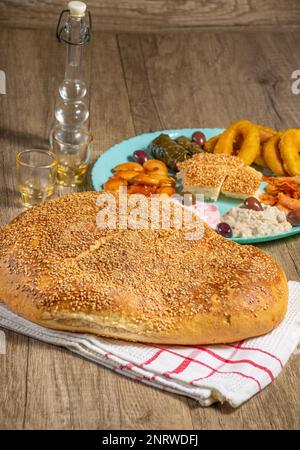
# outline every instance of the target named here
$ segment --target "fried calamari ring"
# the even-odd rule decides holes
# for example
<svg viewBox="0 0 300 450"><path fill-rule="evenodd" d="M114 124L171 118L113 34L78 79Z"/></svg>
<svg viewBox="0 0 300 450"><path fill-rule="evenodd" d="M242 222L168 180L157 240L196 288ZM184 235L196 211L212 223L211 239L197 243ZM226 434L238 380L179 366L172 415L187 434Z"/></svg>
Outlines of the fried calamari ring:
<svg viewBox="0 0 300 450"><path fill-rule="evenodd" d="M261 144L263 144L269 139L276 134L277 134L277 131L269 127L268 127L261 125L257 125L258 128L260 133L260 138Z"/></svg>
<svg viewBox="0 0 300 450"><path fill-rule="evenodd" d="M215 136L211 138L207 141L205 142L204 147L205 152L210 153L214 153L215 147L219 139L223 133L220 134ZM241 136L238 136L238 137L236 141L234 141L233 148L234 149L233 153L235 154L238 150L240 147L242 141Z"/></svg>
<svg viewBox="0 0 300 450"><path fill-rule="evenodd" d="M221 134L218 135L213 137L208 140L204 143L204 148L205 152L212 153L213 153L216 145L221 135Z"/></svg>
<svg viewBox="0 0 300 450"><path fill-rule="evenodd" d="M264 167L268 167L268 166L263 156L263 147L266 142L277 133L274 129L261 125L257 125L258 129L259 129L260 139L260 151L254 162L256 165Z"/></svg>
<svg viewBox="0 0 300 450"><path fill-rule="evenodd" d="M262 152L262 150L260 150L260 152L256 158L255 157L254 163L259 166L262 167L268 167L266 162L263 157Z"/></svg>
<svg viewBox="0 0 300 450"><path fill-rule="evenodd" d="M300 129L290 129L283 133L279 144L280 154L283 161L283 166L287 173L292 176L300 175Z"/></svg>
<svg viewBox="0 0 300 450"><path fill-rule="evenodd" d="M265 167L267 167L262 155L262 147L265 142L277 133L274 129L261 125L255 125L257 126L259 130L260 140L260 152L258 156L256 158L254 162L258 165ZM216 145L221 135L221 134L218 135L213 137L206 141L204 145L204 150L209 153L213 153ZM238 149L238 146L241 145L241 139L236 139L238 140L234 142L234 150Z"/></svg>
<svg viewBox="0 0 300 450"><path fill-rule="evenodd" d="M241 120L236 122L231 125L223 132L215 146L214 151L215 154L227 154L229 155L234 154L234 145L236 141L242 140L241 144L237 152L237 156L247 165L251 165L259 153L260 147L260 137L259 130L257 126L245 120Z"/></svg>
<svg viewBox="0 0 300 450"><path fill-rule="evenodd" d="M263 157L268 167L272 170L274 174L278 176L282 176L286 175L286 174L281 156L281 153L279 149L279 144L284 133L285 132L279 132L274 136L272 137L264 144L262 154L263 152Z"/></svg>

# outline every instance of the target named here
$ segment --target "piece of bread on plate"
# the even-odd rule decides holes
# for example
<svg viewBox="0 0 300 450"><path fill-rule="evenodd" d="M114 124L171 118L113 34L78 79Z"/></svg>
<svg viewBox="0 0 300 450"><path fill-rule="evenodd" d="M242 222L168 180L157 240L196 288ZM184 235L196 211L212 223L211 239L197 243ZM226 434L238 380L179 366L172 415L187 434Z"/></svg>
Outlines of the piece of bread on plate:
<svg viewBox="0 0 300 450"><path fill-rule="evenodd" d="M288 290L285 274L275 260L258 248L251 246L241 246L220 236L200 220L203 232L201 239L187 239L187 227L160 229L100 229L97 225L99 217L104 211L103 195L108 193L84 192L49 201L20 215L0 231L0 297L11 310L37 324L54 329L93 334L105 337L148 343L194 345L232 342L267 333L279 324L286 313Z"/></svg>
<svg viewBox="0 0 300 450"><path fill-rule="evenodd" d="M234 155L220 154L216 154L208 153L202 152L204 153L199 153L193 156L193 160L197 161L203 165L209 164L207 165L224 166L236 168L245 166L244 162L238 157ZM178 164L180 167L186 164L188 167L190 159Z"/></svg>
<svg viewBox="0 0 300 450"><path fill-rule="evenodd" d="M262 182L262 173L248 166L243 166L245 167L235 168L228 172L228 174L221 188L221 193L229 197L234 198L241 199L245 199L251 196L258 197L260 193L259 192L260 183Z"/></svg>
<svg viewBox="0 0 300 450"><path fill-rule="evenodd" d="M229 197L240 199L244 199L250 196L259 196L259 187L262 180L262 174L254 169L245 165L241 159L236 156L221 154L200 153L181 163L177 164L179 171L177 178L181 180L184 192L190 192L194 194L203 194L205 200L209 200L216 201L221 193Z"/></svg>
<svg viewBox="0 0 300 450"><path fill-rule="evenodd" d="M225 167L219 166L213 166L209 165L199 166L195 160L195 167L191 165L184 170L181 170L177 176L178 179L181 179L184 191L192 193L194 195L202 195L205 200L210 200L214 201L218 199L222 185L227 175L227 171Z"/></svg>

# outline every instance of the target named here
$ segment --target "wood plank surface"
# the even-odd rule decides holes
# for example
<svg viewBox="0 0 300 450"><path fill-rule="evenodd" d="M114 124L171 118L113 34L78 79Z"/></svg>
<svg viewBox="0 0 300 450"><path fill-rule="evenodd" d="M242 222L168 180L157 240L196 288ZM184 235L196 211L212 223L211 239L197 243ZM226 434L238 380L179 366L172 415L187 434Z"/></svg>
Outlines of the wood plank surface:
<svg viewBox="0 0 300 450"><path fill-rule="evenodd" d="M298 25L300 17L300 5L298 0L171 0L87 0L86 2L93 15L93 27L98 30L136 32L148 32L184 29L194 27L244 26L259 25ZM1 0L0 5L0 25L27 28L55 28L60 11L67 7L67 0Z"/></svg>
<svg viewBox="0 0 300 450"><path fill-rule="evenodd" d="M223 127L238 118L246 118L275 127L299 127L300 116L299 97L291 93L291 72L298 68L298 46L300 30L280 32L276 29L249 31L215 31L154 34L118 34L95 32L91 44L88 64L91 69L90 99L91 107L91 125L94 136L94 158L111 145L134 134L162 128L191 127ZM278 379L257 396L235 411L226 404L203 409L194 401L151 388L123 377L61 349L7 331L7 354L0 356L0 396L0 428L40 428L171 429L238 429L275 428L294 429L300 427L300 374L299 355L293 355ZM63 75L64 48L55 41L52 31L2 29L0 33L0 66L7 74L7 96L0 96L0 226L7 222L22 210L15 187L15 153L23 148L37 146L46 147L57 87ZM300 280L300 238L294 237L284 241L271 243L261 246L283 265L289 279Z"/></svg>

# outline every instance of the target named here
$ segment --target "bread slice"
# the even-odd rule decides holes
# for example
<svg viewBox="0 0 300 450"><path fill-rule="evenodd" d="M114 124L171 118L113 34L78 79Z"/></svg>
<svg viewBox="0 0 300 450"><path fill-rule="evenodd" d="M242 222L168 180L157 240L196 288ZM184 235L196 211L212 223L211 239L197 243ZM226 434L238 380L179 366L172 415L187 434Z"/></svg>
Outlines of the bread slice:
<svg viewBox="0 0 300 450"><path fill-rule="evenodd" d="M250 196L259 196L259 187L262 180L262 173L248 166L245 166L240 168L236 168L230 171L229 172L221 188L221 193L229 197L241 199L244 199Z"/></svg>
<svg viewBox="0 0 300 450"><path fill-rule="evenodd" d="M220 154L201 153L196 155L192 158L178 164L179 173L177 177L182 180L183 190L196 194L203 194L205 200L217 200L220 193L233 198L245 199L250 196L257 196L262 177L261 173L250 167L245 165L241 159L236 156Z"/></svg>
<svg viewBox="0 0 300 450"><path fill-rule="evenodd" d="M202 163L202 165L206 165L206 164L210 165L221 166L231 167L235 168L242 167L245 165L243 161L239 158L238 157L233 155L219 154L204 153L200 153L193 156L193 159L198 161ZM179 164L183 164L186 162L191 161L189 160Z"/></svg>
<svg viewBox="0 0 300 450"><path fill-rule="evenodd" d="M0 231L0 297L14 312L42 326L71 332L90 333L105 337L149 343L193 345L233 342L270 332L283 318L287 307L288 290L285 274L276 262L259 248L239 245L220 236L202 222L203 230L202 238L197 240L186 239L186 228L151 229L99 229L95 220L104 207L99 206L107 193L83 192L51 201L23 213Z"/></svg>
<svg viewBox="0 0 300 450"><path fill-rule="evenodd" d="M220 166L204 165L203 166L198 164L198 161L194 160L194 165L191 165L184 170L180 171L178 177L181 178L183 186L185 192L189 192L195 195L202 195L205 200L217 200L219 196L221 187L227 175L227 171L225 167Z"/></svg>

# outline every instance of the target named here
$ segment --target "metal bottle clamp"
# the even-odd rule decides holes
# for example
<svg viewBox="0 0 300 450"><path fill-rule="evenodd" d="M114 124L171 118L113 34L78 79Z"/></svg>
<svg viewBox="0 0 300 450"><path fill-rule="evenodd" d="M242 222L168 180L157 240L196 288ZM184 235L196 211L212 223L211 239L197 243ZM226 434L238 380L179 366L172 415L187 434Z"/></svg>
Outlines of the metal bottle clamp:
<svg viewBox="0 0 300 450"><path fill-rule="evenodd" d="M70 13L70 9L65 9L60 14L56 29L56 36L59 42L64 42L71 45L83 45L88 42L90 41L91 34L92 24L91 14L89 10L87 11L88 17L88 23L86 29L86 33L82 41L77 43L73 42L67 40L62 37L62 33L64 29L64 26L60 27L63 16L66 13Z"/></svg>

